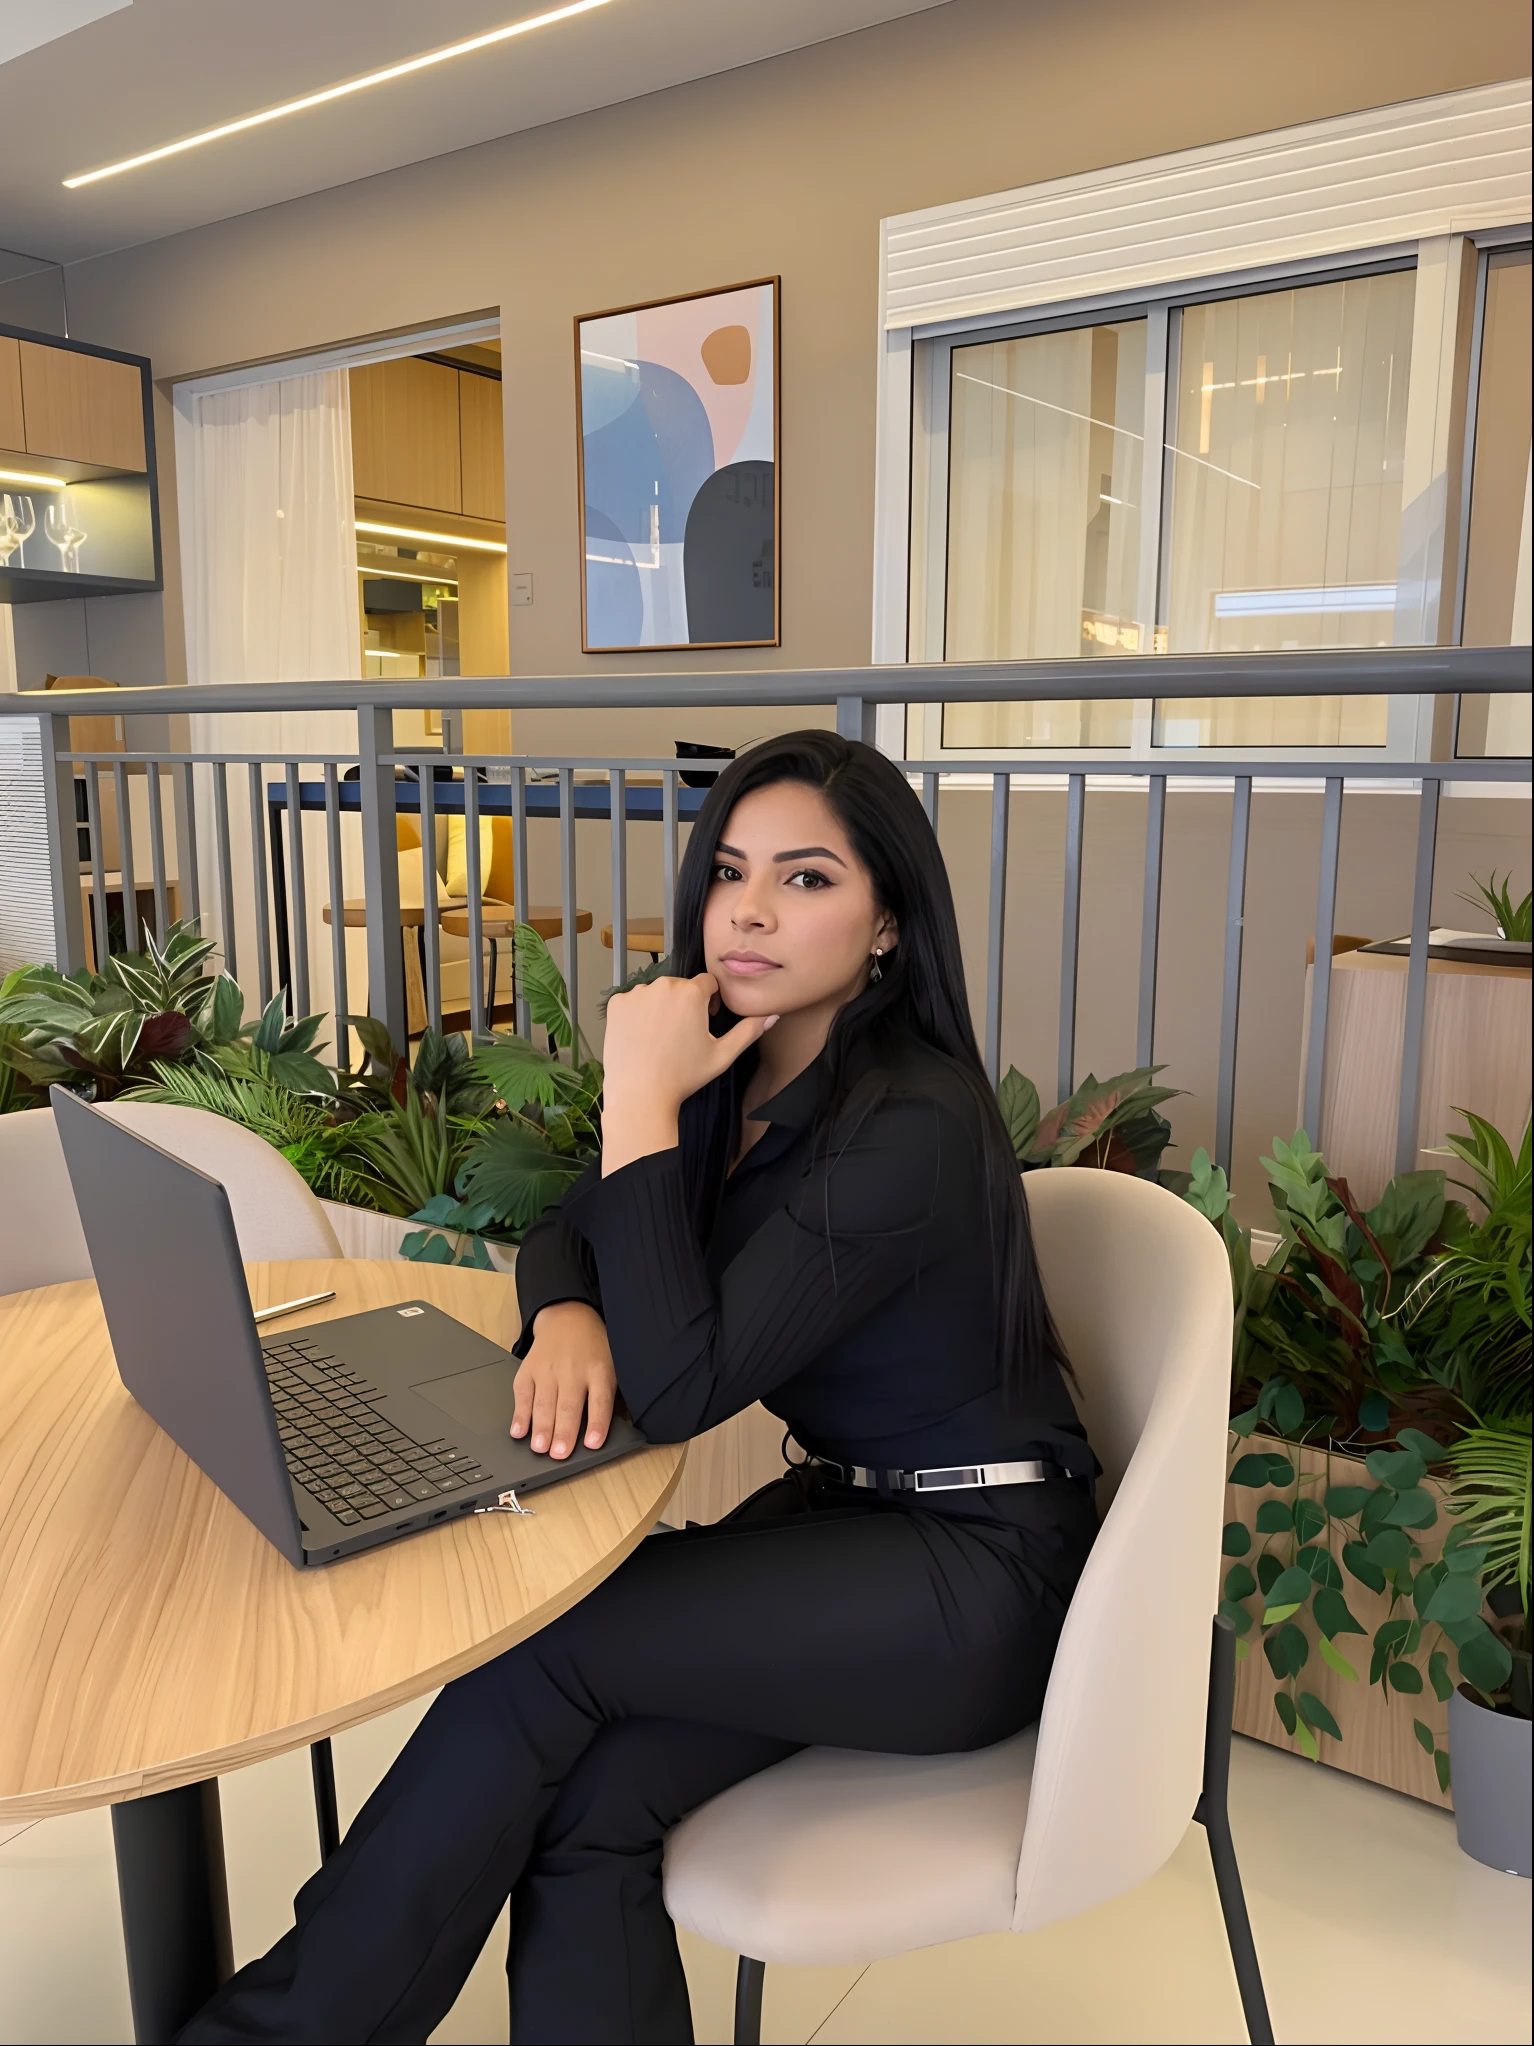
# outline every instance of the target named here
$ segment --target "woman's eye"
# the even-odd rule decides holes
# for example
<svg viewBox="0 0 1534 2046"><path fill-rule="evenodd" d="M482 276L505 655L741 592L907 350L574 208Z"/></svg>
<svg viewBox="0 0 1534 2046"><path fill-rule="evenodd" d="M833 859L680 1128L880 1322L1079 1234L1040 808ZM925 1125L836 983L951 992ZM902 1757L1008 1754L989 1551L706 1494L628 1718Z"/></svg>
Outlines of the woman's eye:
<svg viewBox="0 0 1534 2046"><path fill-rule="evenodd" d="M715 865L712 878L716 881L727 881L732 882L739 881L742 877L740 870L726 863L720 863Z"/></svg>
<svg viewBox="0 0 1534 2046"><path fill-rule="evenodd" d="M788 878L787 885L801 887L807 890L818 890L831 885L829 877L817 870L806 869L797 871Z"/></svg>

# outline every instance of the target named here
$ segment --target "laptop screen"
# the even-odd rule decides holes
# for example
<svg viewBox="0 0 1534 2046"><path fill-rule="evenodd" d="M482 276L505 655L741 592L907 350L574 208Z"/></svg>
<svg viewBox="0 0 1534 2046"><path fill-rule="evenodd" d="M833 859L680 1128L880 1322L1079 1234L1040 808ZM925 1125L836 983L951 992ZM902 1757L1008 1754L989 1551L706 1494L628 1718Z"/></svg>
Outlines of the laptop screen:
<svg viewBox="0 0 1534 2046"><path fill-rule="evenodd" d="M300 1524L283 1456L227 1195L221 1184L56 1086L50 1097L119 1372L125 1388L184 1452L292 1563L303 1563Z"/></svg>

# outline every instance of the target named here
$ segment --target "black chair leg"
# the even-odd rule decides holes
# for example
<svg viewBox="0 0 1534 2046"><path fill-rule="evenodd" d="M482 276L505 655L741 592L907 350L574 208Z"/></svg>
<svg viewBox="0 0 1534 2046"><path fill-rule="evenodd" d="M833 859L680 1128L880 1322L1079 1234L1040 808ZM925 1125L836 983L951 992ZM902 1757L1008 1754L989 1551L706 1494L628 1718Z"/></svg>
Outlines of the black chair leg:
<svg viewBox="0 0 1534 2046"><path fill-rule="evenodd" d="M742 1955L738 1962L735 2005L734 2036L735 2046L760 2046L762 2002L766 1963Z"/></svg>
<svg viewBox="0 0 1534 2046"><path fill-rule="evenodd" d="M322 1861L327 1860L340 1844L340 1837L332 1745L328 1737L311 1745L310 1755L318 1833Z"/></svg>
<svg viewBox="0 0 1534 2046"><path fill-rule="evenodd" d="M1205 1829L1248 2034L1253 2046L1273 2046L1274 2037L1229 1824L1228 1793L1236 1667L1234 1628L1229 1620L1219 1615L1214 1619L1202 1792L1194 1816Z"/></svg>

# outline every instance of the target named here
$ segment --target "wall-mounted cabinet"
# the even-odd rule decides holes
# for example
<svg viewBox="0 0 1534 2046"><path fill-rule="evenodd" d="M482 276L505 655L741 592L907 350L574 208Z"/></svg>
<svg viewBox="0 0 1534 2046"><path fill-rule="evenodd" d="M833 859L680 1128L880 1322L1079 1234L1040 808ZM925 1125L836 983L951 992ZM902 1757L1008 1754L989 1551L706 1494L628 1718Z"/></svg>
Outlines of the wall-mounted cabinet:
<svg viewBox="0 0 1534 2046"><path fill-rule="evenodd" d="M424 358L407 357L350 370L354 487L358 497L469 517L504 522L505 506L501 390L500 379Z"/></svg>
<svg viewBox="0 0 1534 2046"><path fill-rule="evenodd" d="M158 589L161 571L149 363L140 357L0 326L0 603Z"/></svg>

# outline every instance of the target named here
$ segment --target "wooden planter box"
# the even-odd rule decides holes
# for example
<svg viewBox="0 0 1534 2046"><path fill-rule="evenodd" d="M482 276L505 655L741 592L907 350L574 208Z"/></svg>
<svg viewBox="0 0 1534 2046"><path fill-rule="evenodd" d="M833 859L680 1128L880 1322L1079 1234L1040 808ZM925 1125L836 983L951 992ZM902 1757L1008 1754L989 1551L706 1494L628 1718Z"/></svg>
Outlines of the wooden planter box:
<svg viewBox="0 0 1534 2046"><path fill-rule="evenodd" d="M417 1222L347 1205L324 1201L322 1205L337 1234L343 1255L351 1259L402 1259L401 1245L404 1237L428 1226ZM492 1269L508 1273L514 1269L516 1254L515 1246L487 1243Z"/></svg>
<svg viewBox="0 0 1534 2046"><path fill-rule="evenodd" d="M1321 1761L1446 1809L1452 1809L1452 1796L1439 1791L1432 1759L1419 1745L1411 1722L1420 1717L1441 1747L1447 1744L1448 1705L1439 1702L1429 1685L1418 1695L1399 1694L1367 1681L1374 1631L1390 1616L1389 1593L1376 1594L1349 1574L1341 1561L1342 1533L1334 1524L1328 1530L1329 1546L1343 1572L1347 1605L1367 1633L1340 1637L1336 1646L1360 1672L1356 1683L1331 1670L1313 1647L1301 1683L1326 1705L1342 1730L1342 1741L1320 1738ZM1272 1703L1278 1684L1263 1653L1256 1625L1244 1638L1252 1646L1238 1664L1234 1729L1296 1754L1300 1744L1285 1732ZM1320 1500L1329 1484L1374 1486L1360 1459L1318 1448L1256 1437L1233 1438L1230 1465L1254 1448L1278 1450L1297 1465L1301 1496ZM1225 1518L1252 1527L1258 1506L1267 1498L1293 1499L1293 1487L1257 1488L1227 1485ZM1442 1511L1443 1488L1429 1475L1421 1482L1441 1502L1438 1525L1411 1531L1426 1564L1437 1559L1451 1524ZM1255 1536L1250 1565L1266 1538ZM1235 1558L1222 1558L1222 1580ZM1306 1635L1313 1636L1314 1623L1305 1619ZM1411 1606L1398 1604L1396 1612L1410 1614Z"/></svg>

